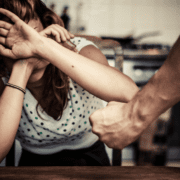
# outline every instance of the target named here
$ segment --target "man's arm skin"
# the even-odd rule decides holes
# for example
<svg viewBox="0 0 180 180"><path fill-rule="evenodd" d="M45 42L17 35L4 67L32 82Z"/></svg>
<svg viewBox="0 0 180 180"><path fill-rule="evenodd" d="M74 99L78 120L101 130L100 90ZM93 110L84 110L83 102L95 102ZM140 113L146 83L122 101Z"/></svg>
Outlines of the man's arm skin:
<svg viewBox="0 0 180 180"><path fill-rule="evenodd" d="M99 136L100 140L107 144L110 148L122 149L127 146L131 143L135 141L150 124L155 120L165 111L180 101L180 36L172 48L167 58L167 59L159 70L150 80L144 87L144 88L135 95L129 103L111 102L108 105L108 106L93 113L90 117L90 121L92 125L92 131Z"/></svg>

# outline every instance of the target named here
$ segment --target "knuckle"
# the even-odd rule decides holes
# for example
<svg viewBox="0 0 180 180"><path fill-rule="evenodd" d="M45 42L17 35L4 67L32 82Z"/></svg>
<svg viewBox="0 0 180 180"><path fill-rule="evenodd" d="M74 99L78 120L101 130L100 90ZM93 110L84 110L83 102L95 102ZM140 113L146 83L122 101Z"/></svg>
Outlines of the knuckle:
<svg viewBox="0 0 180 180"><path fill-rule="evenodd" d="M56 27L62 27L58 24L55 24Z"/></svg>
<svg viewBox="0 0 180 180"><path fill-rule="evenodd" d="M94 122L89 119L89 122L91 126L95 125L92 123Z"/></svg>
<svg viewBox="0 0 180 180"><path fill-rule="evenodd" d="M95 116L91 116L90 115L89 120L93 125L97 125L98 124L96 120Z"/></svg>
<svg viewBox="0 0 180 180"><path fill-rule="evenodd" d="M95 134L100 138L103 136L101 134L100 131L97 130L99 129L92 127L92 132Z"/></svg>
<svg viewBox="0 0 180 180"><path fill-rule="evenodd" d="M69 33L68 32L65 28L64 31L65 33Z"/></svg>
<svg viewBox="0 0 180 180"><path fill-rule="evenodd" d="M48 27L54 27L56 25L52 24Z"/></svg>
<svg viewBox="0 0 180 180"><path fill-rule="evenodd" d="M94 128L92 128L92 132L95 134L96 134L96 130L95 132Z"/></svg>
<svg viewBox="0 0 180 180"><path fill-rule="evenodd" d="M96 134L99 134L95 127L93 125L92 127L92 132Z"/></svg>
<svg viewBox="0 0 180 180"><path fill-rule="evenodd" d="M53 30L53 32L55 35L59 35L59 33L57 31Z"/></svg>
<svg viewBox="0 0 180 180"><path fill-rule="evenodd" d="M93 113L89 116L89 120L93 122L94 120L94 113Z"/></svg>

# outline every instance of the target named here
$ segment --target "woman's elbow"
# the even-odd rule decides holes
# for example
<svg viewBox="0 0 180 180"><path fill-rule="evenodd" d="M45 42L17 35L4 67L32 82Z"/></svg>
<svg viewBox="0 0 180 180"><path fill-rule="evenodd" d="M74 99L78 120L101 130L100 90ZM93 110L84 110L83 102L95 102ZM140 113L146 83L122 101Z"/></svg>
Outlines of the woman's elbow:
<svg viewBox="0 0 180 180"><path fill-rule="evenodd" d="M132 85L132 88L129 88L126 93L126 97L125 95L126 98L127 103L128 102L132 100L133 98L140 90L134 82L134 85Z"/></svg>
<svg viewBox="0 0 180 180"><path fill-rule="evenodd" d="M131 86L126 86L123 91L121 98L121 102L125 102L126 103L132 100L133 98L140 90L136 84L132 81L133 82L129 85Z"/></svg>

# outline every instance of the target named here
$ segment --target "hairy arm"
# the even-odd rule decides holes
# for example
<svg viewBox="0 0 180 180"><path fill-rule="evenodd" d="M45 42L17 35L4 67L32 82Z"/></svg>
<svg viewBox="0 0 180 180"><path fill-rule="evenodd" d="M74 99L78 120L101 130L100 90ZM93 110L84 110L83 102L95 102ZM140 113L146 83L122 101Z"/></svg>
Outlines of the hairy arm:
<svg viewBox="0 0 180 180"><path fill-rule="evenodd" d="M136 94L130 102L126 103L110 102L107 107L97 111L91 115L90 120L92 124L93 128L93 132L98 135L100 139L104 142L110 147L120 149L122 149L137 139L146 128L154 121L165 111L169 108L176 104L180 99L180 36L172 48L166 61L159 70L150 80L144 87L143 89Z"/></svg>
<svg viewBox="0 0 180 180"><path fill-rule="evenodd" d="M150 80L147 84L134 98L130 104L134 104L133 106L137 105L135 113L136 112L138 112L140 118L141 117L142 121L151 121L157 118L160 114L180 101L180 36L172 48L165 62L159 70Z"/></svg>

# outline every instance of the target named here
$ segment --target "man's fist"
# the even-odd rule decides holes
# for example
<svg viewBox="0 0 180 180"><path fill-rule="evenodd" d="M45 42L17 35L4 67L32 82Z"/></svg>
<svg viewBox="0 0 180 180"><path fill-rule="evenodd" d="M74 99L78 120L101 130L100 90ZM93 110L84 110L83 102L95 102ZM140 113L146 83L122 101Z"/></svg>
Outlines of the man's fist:
<svg viewBox="0 0 180 180"><path fill-rule="evenodd" d="M125 103L114 102L110 102L105 108L101 109L98 110L91 115L89 119L92 126L92 132L98 136L101 141L105 143L108 147L115 149L122 149L127 146L138 138L142 131L141 130L141 123L136 124L133 118L129 112L132 112L131 106Z"/></svg>

